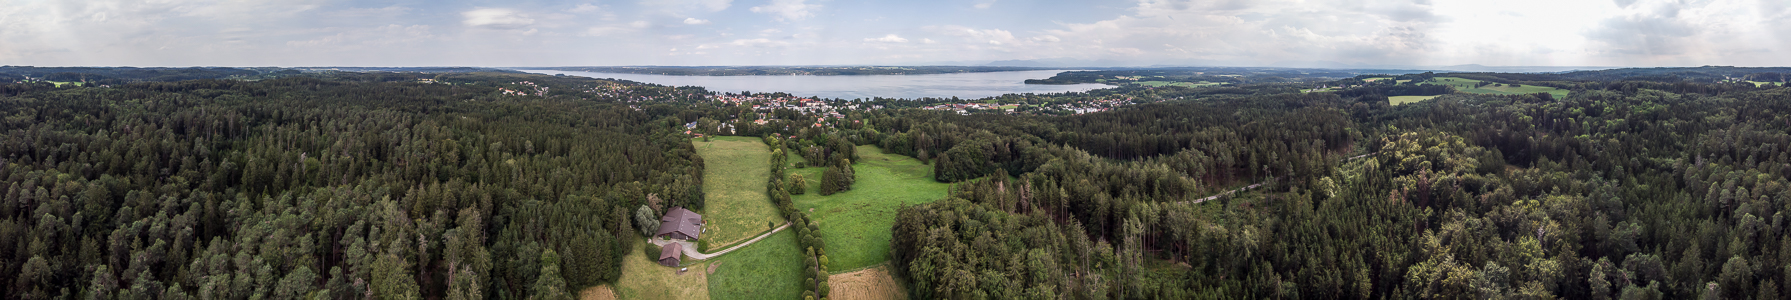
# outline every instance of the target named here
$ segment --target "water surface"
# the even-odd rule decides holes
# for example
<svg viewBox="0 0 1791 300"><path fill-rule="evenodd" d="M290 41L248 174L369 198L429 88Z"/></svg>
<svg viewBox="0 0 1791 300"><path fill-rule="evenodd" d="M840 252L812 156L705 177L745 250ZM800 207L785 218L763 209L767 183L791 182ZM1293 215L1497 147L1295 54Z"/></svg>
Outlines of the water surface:
<svg viewBox="0 0 1791 300"><path fill-rule="evenodd" d="M853 99L878 97L911 99L925 97L945 98L954 97L969 99L989 97L1012 93L1053 93L1083 91L1111 87L1099 84L1045 85L1026 85L1023 80L1048 78L1062 71L1056 70L942 74L910 75L780 76L690 76L539 70L517 70L532 73L618 79L674 86L701 86L715 92L785 92L802 97L813 96L824 98Z"/></svg>

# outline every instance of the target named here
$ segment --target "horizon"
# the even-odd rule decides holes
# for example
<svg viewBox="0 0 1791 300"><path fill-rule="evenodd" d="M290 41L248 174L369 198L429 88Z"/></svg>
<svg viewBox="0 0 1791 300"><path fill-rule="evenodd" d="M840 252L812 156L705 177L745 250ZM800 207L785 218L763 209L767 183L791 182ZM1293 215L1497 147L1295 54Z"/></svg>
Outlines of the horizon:
<svg viewBox="0 0 1791 300"><path fill-rule="evenodd" d="M1755 67L1791 65L1791 32L1771 29L1791 27L1791 4L1764 0L1685 3L1663 0L1469 2L1465 1L1205 1L1137 0L1024 2L991 0L891 3L802 0L534 1L512 3L388 1L366 3L325 0L250 2L191 0L153 2L0 0L0 65L101 66L381 66L404 67L443 66L496 67L533 66L958 66L1012 63L1088 67L1190 66L1326 68L1331 69L1458 66L1517 67L1671 67L1716 65Z"/></svg>

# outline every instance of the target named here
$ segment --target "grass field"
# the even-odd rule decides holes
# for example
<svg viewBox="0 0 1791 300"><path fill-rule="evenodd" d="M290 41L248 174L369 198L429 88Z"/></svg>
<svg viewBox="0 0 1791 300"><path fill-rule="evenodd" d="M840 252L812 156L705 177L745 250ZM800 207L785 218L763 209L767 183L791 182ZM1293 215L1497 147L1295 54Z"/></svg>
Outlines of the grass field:
<svg viewBox="0 0 1791 300"><path fill-rule="evenodd" d="M1153 87L1173 86L1194 87L1201 87L1222 85L1221 83L1217 83L1202 81L1197 83L1191 82L1156 81L1141 81L1135 83L1146 86Z"/></svg>
<svg viewBox="0 0 1791 300"><path fill-rule="evenodd" d="M653 260L658 255L649 256L642 247L632 247L636 249L623 258L621 276L614 286L602 286L590 288L580 293L581 299L600 299L606 296L603 289L610 289L609 295L619 299L707 299L711 298L709 276L701 271L707 267L708 263L701 262L693 263L687 266L692 271L677 275L676 269L662 266Z"/></svg>
<svg viewBox="0 0 1791 300"><path fill-rule="evenodd" d="M848 273L833 274L829 277L830 299L849 300L859 300L863 299L876 300L895 300L908 299L905 288L889 273L887 264L876 267Z"/></svg>
<svg viewBox="0 0 1791 300"><path fill-rule="evenodd" d="M710 260L709 264L719 264L716 271L708 277L706 298L729 299L800 299L802 291L803 273L802 251L797 248L794 230L783 230L751 245ZM699 268L692 266L693 273ZM624 295L623 299L633 299Z"/></svg>
<svg viewBox="0 0 1791 300"><path fill-rule="evenodd" d="M57 87L62 87L66 85L83 86L83 83L79 82L64 82L50 81L46 81L52 83Z"/></svg>
<svg viewBox="0 0 1791 300"><path fill-rule="evenodd" d="M1558 99L1564 98L1568 95L1569 91L1556 88L1543 86L1525 85L1518 87L1488 85L1476 88L1475 86L1483 81L1470 79L1454 77L1436 77L1430 81L1422 84L1433 84L1454 86L1460 92L1464 93L1487 94L1522 94L1549 93L1553 96Z"/></svg>
<svg viewBox="0 0 1791 300"><path fill-rule="evenodd" d="M1438 95L1434 95L1430 96L1392 96L1388 97L1392 105L1400 105L1402 104L1418 102L1431 99L1440 96Z"/></svg>
<svg viewBox="0 0 1791 300"><path fill-rule="evenodd" d="M710 241L710 246L717 249L749 239L769 229L768 224L781 224L785 222L770 199L763 193L769 170L769 149L756 137L714 137L711 142L693 141L695 147L705 162L704 189L707 198L703 215L708 224L702 239Z"/></svg>
<svg viewBox="0 0 1791 300"><path fill-rule="evenodd" d="M835 271L847 271L873 266L889 260L891 230L897 208L902 204L914 205L938 200L947 196L949 185L931 180L931 167L914 158L893 154L885 154L878 147L858 146L857 151L861 159L853 165L857 178L852 190L828 196L818 195L818 183L824 168L793 169L792 173L801 174L811 182L809 194L792 197L798 209L808 211L819 222L820 232L828 246L829 269Z"/></svg>

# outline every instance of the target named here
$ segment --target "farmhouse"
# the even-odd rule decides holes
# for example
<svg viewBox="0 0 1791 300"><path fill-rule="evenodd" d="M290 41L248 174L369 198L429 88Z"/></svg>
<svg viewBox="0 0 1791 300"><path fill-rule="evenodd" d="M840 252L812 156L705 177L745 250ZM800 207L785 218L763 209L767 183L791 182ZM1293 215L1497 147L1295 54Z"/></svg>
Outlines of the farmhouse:
<svg viewBox="0 0 1791 300"><path fill-rule="evenodd" d="M662 217L662 222L655 236L664 238L690 240L696 240L702 232L702 216L681 207L674 207Z"/></svg>
<svg viewBox="0 0 1791 300"><path fill-rule="evenodd" d="M662 252L658 260L660 264L669 267L677 267L680 263L682 247L682 244L678 243L668 243L662 247Z"/></svg>

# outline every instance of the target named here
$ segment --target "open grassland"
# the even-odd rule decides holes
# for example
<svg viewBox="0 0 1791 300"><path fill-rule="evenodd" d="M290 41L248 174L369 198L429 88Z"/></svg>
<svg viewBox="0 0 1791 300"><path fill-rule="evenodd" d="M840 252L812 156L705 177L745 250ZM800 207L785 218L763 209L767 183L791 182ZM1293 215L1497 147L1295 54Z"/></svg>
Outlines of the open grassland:
<svg viewBox="0 0 1791 300"><path fill-rule="evenodd" d="M809 194L793 196L793 200L799 210L809 211L819 224L821 236L826 242L830 270L840 271L857 269L877 265L889 260L891 230L897 209L903 204L913 205L935 201L947 197L949 185L931 180L931 167L912 157L883 153L877 146L858 146L857 151L861 159L853 165L857 178L852 190L823 197L817 192L823 168L815 167L791 170L792 173L801 174L811 182Z"/></svg>
<svg viewBox="0 0 1791 300"><path fill-rule="evenodd" d="M1523 94L1548 93L1558 99L1564 98L1568 95L1569 91L1552 87L1529 85L1524 85L1517 87L1488 85L1480 87L1474 87L1483 81L1456 77L1437 77L1429 81L1421 84L1430 84L1454 86L1458 91L1464 93L1487 94Z"/></svg>
<svg viewBox="0 0 1791 300"><path fill-rule="evenodd" d="M66 82L50 81L46 81L53 84L57 87L62 87L67 85L82 86L83 86L83 83L79 82Z"/></svg>
<svg viewBox="0 0 1791 300"><path fill-rule="evenodd" d="M1392 105L1398 105L1417 102L1427 100L1438 97L1440 95L1432 95L1430 96L1392 96L1388 97Z"/></svg>
<svg viewBox="0 0 1791 300"><path fill-rule="evenodd" d="M753 244L715 258L710 260L709 264L720 264L709 278L706 298L729 299L797 299L801 297L804 278L802 251L798 250L795 238L795 230L784 230ZM701 268L691 266L692 273L700 273Z"/></svg>
<svg viewBox="0 0 1791 300"><path fill-rule="evenodd" d="M708 224L702 239L710 241L710 246L717 249L749 239L769 229L768 224L781 224L785 222L763 190L769 171L769 149L756 137L713 137L711 142L694 141L693 144L705 162L704 189L707 198L703 215Z"/></svg>
<svg viewBox="0 0 1791 300"><path fill-rule="evenodd" d="M1199 82L1186 82L1164 81L1140 81L1135 83L1145 86L1154 87L1174 86L1191 87L1189 88L1198 87L1216 86L1223 84L1203 81Z"/></svg>
<svg viewBox="0 0 1791 300"><path fill-rule="evenodd" d="M579 293L581 299L617 299L710 299L710 285L707 274L701 271L708 267L706 262L686 263L690 271L679 275L675 269L660 265L654 260L659 253L647 254L643 247L634 247L634 250L623 258L621 276L613 286L600 286L587 289Z"/></svg>
<svg viewBox="0 0 1791 300"><path fill-rule="evenodd" d="M834 274L829 277L830 299L849 300L895 300L908 299L905 288L889 273L887 264L873 268L865 269L848 273Z"/></svg>
<svg viewBox="0 0 1791 300"><path fill-rule="evenodd" d="M1394 78L1392 77L1373 77L1371 78L1367 78L1361 79L1365 82L1373 82L1379 80L1385 80Z"/></svg>

